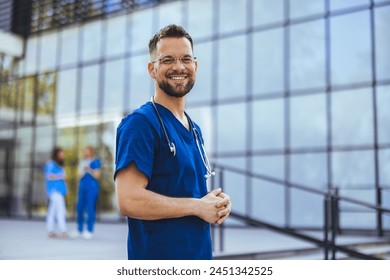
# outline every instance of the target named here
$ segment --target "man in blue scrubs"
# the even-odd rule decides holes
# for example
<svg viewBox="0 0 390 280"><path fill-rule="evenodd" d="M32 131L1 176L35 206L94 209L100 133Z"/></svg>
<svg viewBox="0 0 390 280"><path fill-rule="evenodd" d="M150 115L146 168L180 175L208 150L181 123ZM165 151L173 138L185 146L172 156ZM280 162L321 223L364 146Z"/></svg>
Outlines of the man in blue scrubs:
<svg viewBox="0 0 390 280"><path fill-rule="evenodd" d="M206 174L210 174L209 166L205 162L204 152L196 141L196 134L202 144L203 142L199 127L184 113L186 95L192 88L195 81L198 64L193 55L193 45L192 38L181 26L170 25L160 30L149 42L149 49L151 60L148 64L148 71L154 81L155 91L152 101L148 102L123 119L117 130L115 184L118 204L121 214L128 217L128 259L212 259L212 249L210 233L210 223L220 224L226 220L231 210L230 197L219 188L208 193L206 183Z"/></svg>

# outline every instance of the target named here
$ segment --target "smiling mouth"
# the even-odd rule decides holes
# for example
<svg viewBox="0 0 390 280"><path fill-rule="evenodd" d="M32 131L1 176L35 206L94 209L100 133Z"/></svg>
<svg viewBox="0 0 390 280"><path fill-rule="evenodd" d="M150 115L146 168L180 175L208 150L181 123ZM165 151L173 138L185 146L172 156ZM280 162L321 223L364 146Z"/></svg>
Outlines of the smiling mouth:
<svg viewBox="0 0 390 280"><path fill-rule="evenodd" d="M169 79L177 81L183 80L187 78L186 74L185 76L172 75L167 77L169 78Z"/></svg>

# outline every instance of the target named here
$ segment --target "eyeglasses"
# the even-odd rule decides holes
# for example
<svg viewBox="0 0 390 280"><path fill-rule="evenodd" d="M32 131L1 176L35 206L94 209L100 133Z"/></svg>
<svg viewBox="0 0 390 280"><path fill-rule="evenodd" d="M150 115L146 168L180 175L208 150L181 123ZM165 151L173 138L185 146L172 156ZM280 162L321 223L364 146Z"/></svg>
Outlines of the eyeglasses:
<svg viewBox="0 0 390 280"><path fill-rule="evenodd" d="M175 64L178 59L183 65L187 65L192 63L192 62L197 58L189 55L183 55L182 57L178 58L175 57L170 55L168 55L158 59L157 59L151 62L153 63L158 62L161 64L166 65L171 65Z"/></svg>

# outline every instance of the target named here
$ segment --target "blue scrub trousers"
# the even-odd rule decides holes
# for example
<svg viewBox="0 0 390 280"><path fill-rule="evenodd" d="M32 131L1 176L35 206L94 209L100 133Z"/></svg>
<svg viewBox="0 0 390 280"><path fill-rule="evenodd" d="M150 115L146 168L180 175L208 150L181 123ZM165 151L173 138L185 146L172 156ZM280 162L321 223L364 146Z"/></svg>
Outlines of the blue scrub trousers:
<svg viewBox="0 0 390 280"><path fill-rule="evenodd" d="M84 227L84 221L85 211L87 214L87 230L91 233L93 232L96 216L96 206L98 195L98 186L92 185L81 185L79 189L77 207L77 217L78 231L82 234Z"/></svg>

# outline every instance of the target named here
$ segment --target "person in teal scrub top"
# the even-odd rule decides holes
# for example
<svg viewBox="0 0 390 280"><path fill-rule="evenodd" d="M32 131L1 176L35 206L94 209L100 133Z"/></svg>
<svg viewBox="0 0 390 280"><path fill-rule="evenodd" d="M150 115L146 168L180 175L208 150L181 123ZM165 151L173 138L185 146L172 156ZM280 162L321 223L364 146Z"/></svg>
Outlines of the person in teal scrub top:
<svg viewBox="0 0 390 280"><path fill-rule="evenodd" d="M124 118L117 128L116 151L116 166L114 176L118 206L121 214L128 217L128 240L127 245L128 259L213 259L210 231L210 223L222 224L227 218L231 210L230 197L219 189L207 191L206 179L213 175L204 147L201 129L185 112L186 96L194 85L199 62L194 58L192 37L180 26L168 25L155 34L149 43L149 51L151 60L148 64L148 71L154 82L155 91L151 100Z"/></svg>

